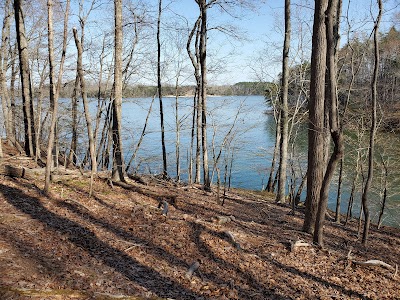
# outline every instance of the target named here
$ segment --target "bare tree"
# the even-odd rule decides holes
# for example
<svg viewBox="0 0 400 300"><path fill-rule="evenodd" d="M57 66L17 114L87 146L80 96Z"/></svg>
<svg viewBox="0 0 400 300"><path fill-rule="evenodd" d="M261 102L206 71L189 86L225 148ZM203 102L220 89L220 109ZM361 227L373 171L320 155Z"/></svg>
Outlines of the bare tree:
<svg viewBox="0 0 400 300"><path fill-rule="evenodd" d="M14 8L17 37L18 50L19 58L20 76L22 88L23 111L24 117L25 145L25 151L28 156L34 157L36 152L35 137L35 129L33 107L31 79L29 63L28 45L25 32L25 26L23 9L21 0L14 0Z"/></svg>
<svg viewBox="0 0 400 300"><path fill-rule="evenodd" d="M199 184L200 180L200 162L200 147L201 143L200 136L201 110L200 100L199 98L201 81L200 72L198 44L199 42L199 29L201 18L199 17L196 21L189 35L186 48L190 59L192 64L194 68L194 75L196 82L196 86L194 94L193 103L193 115L192 126L191 143L190 152L189 173L191 178L192 168L192 154L193 150L194 138L196 132L196 143L195 166L195 175L194 182ZM194 36L195 38L194 46L195 48L195 55L191 49L191 44Z"/></svg>
<svg viewBox="0 0 400 300"><path fill-rule="evenodd" d="M114 75L114 99L112 103L113 117L112 135L113 145L113 161L112 180L117 181L125 181L124 174L124 161L122 143L121 115L122 97L122 49L123 43L122 20L122 0L115 0L114 3L115 34L114 39L115 54Z"/></svg>
<svg viewBox="0 0 400 300"><path fill-rule="evenodd" d="M314 242L319 245L323 246L323 228L328 200L330 184L336 169L337 164L343 156L344 149L343 140L343 131L340 125L338 108L336 72L337 59L336 55L339 37L338 32L339 23L340 23L341 4L340 0L329 1L327 10L326 27L327 48L326 49L327 68L326 83L326 98L327 106L329 113L329 126L331 134L331 137L334 143L334 148L329 160L322 183L319 200L314 233Z"/></svg>
<svg viewBox="0 0 400 300"><path fill-rule="evenodd" d="M283 50L282 67L282 81L280 109L280 122L279 126L281 127L280 150L280 154L278 188L276 199L276 202L282 203L285 202L286 186L287 153L288 151L288 97L289 75L289 61L290 39L291 31L290 8L290 0L285 0L285 34Z"/></svg>
<svg viewBox="0 0 400 300"><path fill-rule="evenodd" d="M8 91L6 75L8 67L8 53L7 48L10 37L10 22L12 15L11 0L6 0L5 5L3 23L1 40L0 51L0 86L2 102L2 105L6 135L8 140L13 143L15 142L15 136L13 136L12 128L13 116L11 107L11 103Z"/></svg>
<svg viewBox="0 0 400 300"><path fill-rule="evenodd" d="M199 57L201 78L200 95L201 107L201 123L202 145L203 171L204 186L209 189L211 184L210 179L208 160L207 133L207 10L209 6L206 2L206 0L196 0L200 10L200 15L201 19L200 30L199 53Z"/></svg>
<svg viewBox="0 0 400 300"><path fill-rule="evenodd" d="M158 8L157 31L157 79L158 93L159 101L161 129L162 156L163 158L163 177L166 178L167 176L167 159L165 143L165 138L164 117L163 106L162 95L161 72L161 49L160 30L162 10L162 0L158 0Z"/></svg>
<svg viewBox="0 0 400 300"><path fill-rule="evenodd" d="M89 142L89 149L91 160L91 179L93 179L93 174L97 173L97 164L96 157L95 142L92 129L92 125L87 96L86 83L84 76L82 60L84 59L82 58L83 50L82 45L78 37L78 33L76 28L73 28L73 33L78 55L77 60L77 71L79 78L81 93L83 104L86 122L87 131ZM91 188L92 186L92 180L91 181ZM92 191L92 187L90 193L90 195Z"/></svg>
<svg viewBox="0 0 400 300"><path fill-rule="evenodd" d="M57 85L55 88L54 67L54 41L53 18L53 0L47 0L48 12L48 41L49 63L49 83L50 83L49 87L50 89L49 93L50 97L51 113L52 114L51 121L49 137L48 142L46 162L45 181L44 191L47 193L49 192L50 184L50 175L53 162L53 158L52 153L54 144L58 109L58 98L61 86L63 70L66 54L67 45L68 23L70 0L67 0L64 19L63 46L60 67L58 77Z"/></svg>
<svg viewBox="0 0 400 300"><path fill-rule="evenodd" d="M368 164L368 171L366 180L362 195L362 205L365 219L362 239L362 243L365 245L367 244L370 222L370 216L368 204L368 193L372 184L373 173L374 163L375 139L376 132L377 128L377 86L379 67L380 56L379 55L379 32L378 32L382 14L383 7L382 0L378 0L378 5L379 9L377 18L374 25L374 70L372 79L371 84L371 112L372 120L371 118L370 137L369 143Z"/></svg>
<svg viewBox="0 0 400 300"><path fill-rule="evenodd" d="M305 218L303 225L303 231L310 233L314 232L314 227L318 205L318 201L323 180L325 167L324 162L324 108L325 86L326 56L326 37L325 14L328 2L327 0L316 0L315 5L312 44L311 67L310 96L308 108L309 108L308 143L308 160L307 183L307 192Z"/></svg>

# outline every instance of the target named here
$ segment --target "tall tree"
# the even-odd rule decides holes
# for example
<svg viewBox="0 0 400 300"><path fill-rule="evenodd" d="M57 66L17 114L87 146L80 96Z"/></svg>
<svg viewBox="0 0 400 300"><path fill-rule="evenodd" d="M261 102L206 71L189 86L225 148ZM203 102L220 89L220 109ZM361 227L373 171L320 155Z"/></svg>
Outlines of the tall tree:
<svg viewBox="0 0 400 300"><path fill-rule="evenodd" d="M165 143L165 138L164 117L163 106L162 95L161 72L161 49L160 30L162 10L162 0L159 0L158 4L158 8L157 31L157 82L158 90L159 104L160 114L161 136L162 147L163 167L163 177L166 178L167 174L167 159Z"/></svg>
<svg viewBox="0 0 400 300"><path fill-rule="evenodd" d="M278 189L277 193L276 202L282 203L285 201L286 187L286 175L287 163L288 141L288 99L289 77L289 61L290 39L291 31L290 8L290 0L285 0L285 34L283 50L282 69L281 90L280 101L281 99L280 108L280 122L279 126L281 127L280 150L280 160L278 172L279 174L278 185Z"/></svg>
<svg viewBox="0 0 400 300"><path fill-rule="evenodd" d="M16 141L15 140L15 136L13 136L12 127L13 117L11 106L11 101L9 96L6 75L8 67L8 52L7 50L10 37L10 22L12 15L11 0L7 0L4 5L5 5L3 23L1 40L0 51L0 85L2 105L4 120L4 124L6 132L7 139L12 142Z"/></svg>
<svg viewBox="0 0 400 300"><path fill-rule="evenodd" d="M196 143L195 166L195 175L194 182L199 184L201 175L201 165L200 154L201 150L200 147L201 143L200 134L201 112L200 99L199 99L201 80L200 72L198 44L199 42L199 29L201 18L199 17L196 21L191 31L190 31L186 47L189 57L194 68L194 76L196 81L196 85L193 100L193 108L192 131L191 137L190 156L190 164L189 169L190 177L191 179L192 167L192 156L195 131L196 133ZM195 54L191 49L191 44L194 36L195 38L194 46L195 50Z"/></svg>
<svg viewBox="0 0 400 300"><path fill-rule="evenodd" d="M22 0L14 0L14 9L17 39L19 59L20 75L22 90L23 112L25 139L25 146L24 144L25 151L28 156L34 157L36 152L35 137L35 129L33 107L32 91L30 69L29 64L28 43L26 38L25 29L24 12L23 14Z"/></svg>
<svg viewBox="0 0 400 300"><path fill-rule="evenodd" d="M324 160L324 110L325 86L326 56L326 37L325 14L327 8L328 0L316 0L314 14L312 43L311 66L310 97L308 106L309 112L308 137L308 160L307 183L307 192L305 217L303 225L303 231L313 234L318 205L318 201L323 180L325 167Z"/></svg>
<svg viewBox="0 0 400 300"><path fill-rule="evenodd" d="M112 180L117 181L125 181L124 176L124 163L121 132L122 132L121 126L122 86L122 47L123 43L122 20L122 0L114 0L114 16L115 24L114 29L115 33L114 40L115 53L114 76L114 99L112 103L113 117L112 129L113 151L113 159Z"/></svg>
<svg viewBox="0 0 400 300"><path fill-rule="evenodd" d="M330 184L338 163L343 156L344 149L343 140L343 131L340 125L338 108L336 71L337 59L337 49L339 38L338 30L340 21L341 5L341 0L331 0L329 2L326 14L326 33L327 43L326 58L327 62L326 87L326 106L328 110L329 127L332 140L334 143L334 148L329 160L323 180L321 188L316 219L314 235L314 242L319 245L323 246L323 228L328 200Z"/></svg>
<svg viewBox="0 0 400 300"><path fill-rule="evenodd" d="M200 26L200 33L199 50L201 81L200 91L201 111L201 124L202 146L203 170L203 175L204 185L207 189L211 186L208 162L207 132L207 10L210 4L206 4L206 0L196 0L200 10L201 23Z"/></svg>
<svg viewBox="0 0 400 300"><path fill-rule="evenodd" d="M97 166L95 146L95 142L92 129L92 125L87 96L86 83L84 75L83 66L83 58L82 56L83 52L83 48L78 36L77 28L73 28L73 33L78 55L77 60L77 71L79 78L80 85L85 117L86 121L87 132L89 141L89 149L91 160L91 167L92 175L97 172Z"/></svg>
<svg viewBox="0 0 400 300"><path fill-rule="evenodd" d="M380 59L379 52L379 32L378 32L382 14L383 7L382 0L378 0L378 7L379 7L377 19L376 18L373 31L374 33L374 70L372 79L371 84L371 116L370 138L369 142L368 165L368 171L366 180L362 195L362 204L364 215L364 226L363 231L362 242L364 245L367 243L369 231L370 221L370 216L368 204L368 193L372 184L374 163L375 143L375 138L377 127L377 85L379 69L379 63Z"/></svg>
<svg viewBox="0 0 400 300"><path fill-rule="evenodd" d="M51 122L48 142L46 162L45 181L44 191L48 194L50 186L50 175L53 162L53 157L52 153L54 145L57 119L58 105L58 98L61 86L63 70L66 54L67 45L68 23L70 0L67 0L64 18L63 46L60 66L57 83L56 87L54 81L54 42L53 17L53 0L47 0L48 12L48 42L49 64L49 88L51 115L52 113Z"/></svg>

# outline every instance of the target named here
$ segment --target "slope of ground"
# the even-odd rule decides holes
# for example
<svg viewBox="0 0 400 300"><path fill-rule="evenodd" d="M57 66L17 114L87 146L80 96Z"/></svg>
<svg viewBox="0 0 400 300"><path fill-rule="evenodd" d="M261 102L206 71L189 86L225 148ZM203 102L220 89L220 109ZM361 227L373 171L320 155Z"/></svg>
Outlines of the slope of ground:
<svg viewBox="0 0 400 300"><path fill-rule="evenodd" d="M215 193L203 191L195 187L182 186L148 177L148 185L130 181L131 187L109 186L105 180L95 179L94 196L88 198L89 182L88 178L66 179L52 185L51 197L42 194L43 182L41 176L29 179L0 176L0 299L250 299L400 299L399 278L395 270L379 267L360 266L350 262L347 258L350 248L353 261L379 259L393 266L400 264L400 231L392 228L372 229L368 247L362 247L357 239L356 223L345 226L326 222L326 249L309 246L291 249L291 244L299 239L310 243L311 237L301 231L303 213L299 212L292 216L289 208L275 205L268 196L253 192L230 191L223 207L217 201ZM9 156L2 163L34 167L34 161ZM157 207L160 199L171 200L176 195L176 205L169 205L169 213L165 217ZM190 276L188 269L195 263L199 268ZM215 219L222 216L231 217Z"/></svg>

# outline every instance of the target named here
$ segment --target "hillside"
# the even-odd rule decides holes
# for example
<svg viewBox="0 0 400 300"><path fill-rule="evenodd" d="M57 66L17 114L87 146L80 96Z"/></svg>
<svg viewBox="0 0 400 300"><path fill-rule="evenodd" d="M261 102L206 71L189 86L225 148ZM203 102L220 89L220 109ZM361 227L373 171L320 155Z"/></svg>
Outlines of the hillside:
<svg viewBox="0 0 400 300"><path fill-rule="evenodd" d="M400 299L400 277L396 269L356 264L376 258L393 266L400 265L400 230L391 228L372 229L368 247L362 247L357 238L357 225L354 221L346 227L326 221L326 249L321 249L311 245L293 247L295 241L311 242L311 236L301 232L303 213L300 209L293 217L289 208L274 204L270 195L251 191L233 190L228 193L224 206L217 203L216 192L205 192L198 186L177 185L173 182L160 180L155 177L142 177L141 183L130 179L127 186L108 185L107 180L96 178L93 198L88 197L89 181L87 177L61 176L52 186L51 196L42 195L43 178L31 174L26 178L16 178L0 175L0 299L303 299ZM37 168L35 162L6 147L6 156L0 164L16 167ZM170 201L168 214L164 217L157 207L160 199ZM194 263L198 268L191 274L188 270Z"/></svg>

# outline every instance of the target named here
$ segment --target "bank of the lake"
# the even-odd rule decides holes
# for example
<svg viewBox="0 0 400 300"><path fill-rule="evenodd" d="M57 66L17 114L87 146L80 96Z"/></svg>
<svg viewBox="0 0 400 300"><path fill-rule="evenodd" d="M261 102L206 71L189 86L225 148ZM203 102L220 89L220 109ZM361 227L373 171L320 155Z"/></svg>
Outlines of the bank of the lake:
<svg viewBox="0 0 400 300"><path fill-rule="evenodd" d="M208 98L208 148L210 171L214 169L213 162L223 145L218 165L223 182L226 166L229 171L232 166L231 186L241 188L253 190L260 190L265 186L269 173L275 139L275 123L273 115L264 113L269 109L263 96L220 96ZM155 99L146 129L146 133L132 165L132 171L155 174L162 172L161 138L158 99ZM124 98L122 110L124 138L124 150L127 161L131 158L143 129L152 98ZM188 177L188 164L190 153L193 101L192 97L178 97L178 115L180 134L181 179L185 181ZM163 98L164 108L165 133L168 167L168 174L172 177L176 177L176 101L174 97ZM384 224L400 227L400 219L399 215L400 205L398 182L400 175L394 164L389 164L389 188L387 206L384 217ZM354 137L349 132L346 141L346 152L341 212L345 214L353 179L356 159L355 153L356 147L352 141ZM306 127L302 126L296 132L295 153L292 160L298 177L306 171L307 149L307 136ZM378 168L375 173L374 187L370 197L371 218L376 222L381 204L381 172ZM382 139L378 139L378 149L388 157L394 158L399 156L398 152L390 153L396 144L400 146L400 142L397 136L386 136L385 141L391 145L385 149ZM356 187L356 195L353 209L354 215L358 215L360 210L360 204L361 174ZM329 198L329 207L334 210L337 192L337 175L333 181ZM216 181L217 174L215 171L212 178Z"/></svg>

